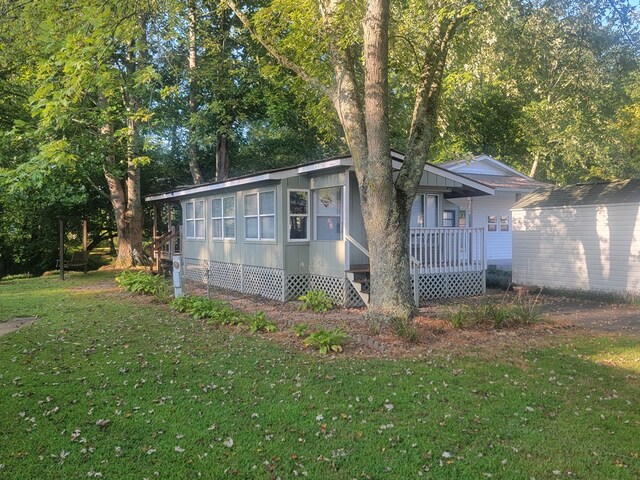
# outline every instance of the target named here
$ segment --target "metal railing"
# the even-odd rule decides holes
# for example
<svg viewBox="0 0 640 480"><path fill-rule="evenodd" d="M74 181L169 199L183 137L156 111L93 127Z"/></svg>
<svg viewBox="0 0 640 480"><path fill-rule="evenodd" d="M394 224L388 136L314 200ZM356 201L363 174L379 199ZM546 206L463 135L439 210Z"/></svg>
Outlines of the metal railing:
<svg viewBox="0 0 640 480"><path fill-rule="evenodd" d="M485 228L452 228L443 227L439 228L410 228L410 254L416 261L411 263L412 273L415 268L420 274L480 271L486 269Z"/></svg>

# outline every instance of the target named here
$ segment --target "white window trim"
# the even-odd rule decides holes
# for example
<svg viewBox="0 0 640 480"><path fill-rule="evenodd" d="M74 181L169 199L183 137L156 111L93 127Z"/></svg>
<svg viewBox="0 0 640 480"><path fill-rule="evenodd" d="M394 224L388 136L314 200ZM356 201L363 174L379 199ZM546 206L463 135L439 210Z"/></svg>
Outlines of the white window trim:
<svg viewBox="0 0 640 480"><path fill-rule="evenodd" d="M185 238L192 240L204 240L206 235L205 207L205 203L204 199L195 199L185 203L185 220L184 218L185 226ZM196 217L196 209L195 204L201 202L202 202L203 217ZM199 237L197 235L197 228L196 226L198 221L203 221L203 236ZM193 204L193 218L187 218L187 205ZM193 227L194 236L188 236L189 229L187 228L188 222L193 222Z"/></svg>
<svg viewBox="0 0 640 480"><path fill-rule="evenodd" d="M340 215L339 213L341 228L341 233L340 238L332 240L324 239L326 240L318 239L317 236L318 232L316 227L317 225L318 218L325 218L334 217L337 215L326 215L318 214L315 207L314 208L313 220L314 230L314 236L313 234L314 241L330 241L328 242L344 241L345 201L344 197L345 195L344 185L335 185L337 186L322 187L313 190L314 197L319 190L332 189L340 189L341 197Z"/></svg>
<svg viewBox="0 0 640 480"><path fill-rule="evenodd" d="M287 189L287 238L289 242L310 242L310 235L311 221L310 217L311 199L311 191L308 189ZM290 207L291 206L290 199L290 192L303 192L307 193L307 214L291 214ZM294 239L290 238L290 220L292 216L297 217L307 217L307 227L306 238L302 239Z"/></svg>
<svg viewBox="0 0 640 480"><path fill-rule="evenodd" d="M236 214L236 200L235 195L228 195L226 196L216 197L211 200L212 205L215 200L220 200L221 204L221 217L214 217L213 214L213 204L211 208L212 232L212 239L217 240L235 240L236 238L237 227ZM224 200L230 198L233 200L234 212L233 216L224 216ZM225 236L225 231L224 227L225 221L230 219L234 220L234 237L229 237ZM217 238L213 232L213 228L214 220L221 220L222 224L222 236Z"/></svg>
<svg viewBox="0 0 640 480"><path fill-rule="evenodd" d="M244 230L245 228L244 237L246 241L247 241L264 242L262 241L271 242L276 241L277 233L277 220L276 216L277 208L277 197L276 190L267 190L251 193L247 193L243 195L243 208ZM261 194L265 194L273 191L274 197L274 214L260 214L260 200ZM262 231L260 219L264 217L274 217L274 238L262 238ZM247 237L246 224L246 218L258 218L257 226L258 232L258 237ZM245 198L256 194L257 202L257 215L246 215L246 205Z"/></svg>

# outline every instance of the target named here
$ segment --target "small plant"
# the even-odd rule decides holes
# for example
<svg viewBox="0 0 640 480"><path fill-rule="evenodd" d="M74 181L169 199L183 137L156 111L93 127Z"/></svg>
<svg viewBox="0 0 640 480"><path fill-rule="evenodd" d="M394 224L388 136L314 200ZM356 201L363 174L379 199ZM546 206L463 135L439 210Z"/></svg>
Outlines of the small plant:
<svg viewBox="0 0 640 480"><path fill-rule="evenodd" d="M311 290L297 299L302 302L301 309L304 310L309 309L315 312L322 313L326 312L332 308L333 308L334 304L333 300L327 296L325 292L321 290Z"/></svg>
<svg viewBox="0 0 640 480"><path fill-rule="evenodd" d="M251 333L262 332L273 332L277 330L276 324L267 319L264 312L260 311L252 315L247 315L247 322L249 326Z"/></svg>
<svg viewBox="0 0 640 480"><path fill-rule="evenodd" d="M302 323L294 325L292 329L296 337L304 337L309 329L309 325L306 323Z"/></svg>
<svg viewBox="0 0 640 480"><path fill-rule="evenodd" d="M309 335L303 342L305 346L315 348L319 351L320 354L326 354L330 352L341 352L343 349L343 344L349 337L345 331L338 327L338 328L328 330L322 329L317 330Z"/></svg>
<svg viewBox="0 0 640 480"><path fill-rule="evenodd" d="M518 299L511 307L511 318L513 323L520 325L527 325L539 322L542 318L543 314L541 306L538 302L538 296L534 299Z"/></svg>
<svg viewBox="0 0 640 480"><path fill-rule="evenodd" d="M197 296L187 296L175 298L171 303L171 307L176 310L188 314L197 320L204 319L208 319L209 323L216 324L220 324L235 325L245 323L245 317L240 313L230 308L225 304L221 302Z"/></svg>
<svg viewBox="0 0 640 480"><path fill-rule="evenodd" d="M408 320L395 317L391 319L391 324L394 330L398 336L411 343L418 341L418 336L417 331L413 323L409 320Z"/></svg>
<svg viewBox="0 0 640 480"><path fill-rule="evenodd" d="M469 311L467 305L460 305L455 309L447 309L445 313L445 317L447 321L451 324L454 329L460 329L468 326L470 321L469 316Z"/></svg>
<svg viewBox="0 0 640 480"><path fill-rule="evenodd" d="M143 271L132 271L128 270L122 272L115 280L117 284L126 290L135 293L140 293L154 296L162 301L167 301L170 296L170 291L168 283L163 277L149 274Z"/></svg>

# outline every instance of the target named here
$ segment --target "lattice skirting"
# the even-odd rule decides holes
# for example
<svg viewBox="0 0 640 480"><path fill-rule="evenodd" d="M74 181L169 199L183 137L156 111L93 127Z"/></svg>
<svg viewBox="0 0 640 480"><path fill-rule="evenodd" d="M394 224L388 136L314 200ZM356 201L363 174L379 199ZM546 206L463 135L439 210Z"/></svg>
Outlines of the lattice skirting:
<svg viewBox="0 0 640 480"><path fill-rule="evenodd" d="M338 305L351 308L365 306L355 289L346 278L340 278L317 275L289 275L287 278L287 289L285 299L287 301L295 300L300 296L310 290L322 290Z"/></svg>
<svg viewBox="0 0 640 480"><path fill-rule="evenodd" d="M288 275L286 279L286 288L285 301L293 301L297 300L300 296L304 294L309 290L309 275L303 274L305 275Z"/></svg>
<svg viewBox="0 0 640 480"><path fill-rule="evenodd" d="M453 298L480 295L485 293L486 289L484 271L470 272L448 273L422 275L418 277L419 287L420 301L423 301L442 298Z"/></svg>
<svg viewBox="0 0 640 480"><path fill-rule="evenodd" d="M283 286L284 278L284 271L279 269L244 265L242 268L242 281L243 285L242 289L243 293L259 295L270 299L284 301L284 290Z"/></svg>
<svg viewBox="0 0 640 480"><path fill-rule="evenodd" d="M205 260L184 258L184 275L186 280L207 285L207 277L211 286L226 289L248 294L262 296L266 298L283 301L284 285L284 271L279 269L244 265L214 261L209 262Z"/></svg>
<svg viewBox="0 0 640 480"><path fill-rule="evenodd" d="M241 292L242 290L242 270L241 265L216 261L210 261L210 276L209 281L211 286Z"/></svg>
<svg viewBox="0 0 640 480"><path fill-rule="evenodd" d="M209 267L209 262L205 260L189 258L184 258L183 264L184 272L184 276L186 280L188 280L206 285L207 281L207 274Z"/></svg>

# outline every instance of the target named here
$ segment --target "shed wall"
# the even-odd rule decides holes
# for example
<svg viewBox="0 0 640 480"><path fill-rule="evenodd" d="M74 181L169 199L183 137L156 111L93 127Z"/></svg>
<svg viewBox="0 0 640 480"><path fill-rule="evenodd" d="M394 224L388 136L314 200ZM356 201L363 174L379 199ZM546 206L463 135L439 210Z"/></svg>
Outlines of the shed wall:
<svg viewBox="0 0 640 480"><path fill-rule="evenodd" d="M613 205L526 209L513 211L513 280L518 283L566 289L576 289L622 293L640 293L640 230L639 205Z"/></svg>

